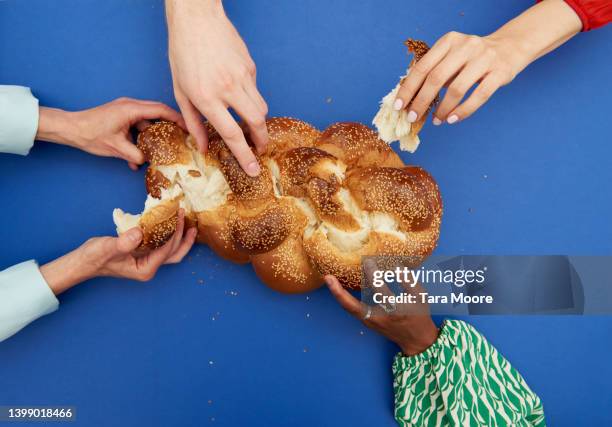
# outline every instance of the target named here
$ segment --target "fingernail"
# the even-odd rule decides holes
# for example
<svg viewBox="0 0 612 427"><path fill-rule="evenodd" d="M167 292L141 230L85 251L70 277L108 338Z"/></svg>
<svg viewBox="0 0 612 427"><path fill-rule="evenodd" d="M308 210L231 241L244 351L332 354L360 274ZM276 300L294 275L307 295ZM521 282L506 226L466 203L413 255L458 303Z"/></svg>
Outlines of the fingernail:
<svg viewBox="0 0 612 427"><path fill-rule="evenodd" d="M458 121L459 118L458 117L456 114L452 114L447 120L448 123L451 124L452 124Z"/></svg>
<svg viewBox="0 0 612 427"><path fill-rule="evenodd" d="M440 118L434 117L432 121L433 125L438 126L443 122L439 119Z"/></svg>
<svg viewBox="0 0 612 427"><path fill-rule="evenodd" d="M397 111L401 110L403 103L402 99L398 99L400 98L396 99L393 105L393 109Z"/></svg>
<svg viewBox="0 0 612 427"><path fill-rule="evenodd" d="M134 242L137 242L141 240L141 232L139 228L135 227L127 231L127 237Z"/></svg>
<svg viewBox="0 0 612 427"><path fill-rule="evenodd" d="M249 163L246 168L246 173L250 176L255 177L259 175L260 171L260 167L257 161L252 161L254 162Z"/></svg>
<svg viewBox="0 0 612 427"><path fill-rule="evenodd" d="M408 114L407 117L408 122L411 123L415 122L417 119L417 113L411 110Z"/></svg>

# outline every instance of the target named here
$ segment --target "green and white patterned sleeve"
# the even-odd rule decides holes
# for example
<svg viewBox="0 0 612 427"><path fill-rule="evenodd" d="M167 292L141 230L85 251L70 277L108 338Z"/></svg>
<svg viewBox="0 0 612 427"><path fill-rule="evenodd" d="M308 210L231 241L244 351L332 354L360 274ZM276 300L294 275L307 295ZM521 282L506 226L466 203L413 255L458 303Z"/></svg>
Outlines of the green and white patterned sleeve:
<svg viewBox="0 0 612 427"><path fill-rule="evenodd" d="M545 426L544 412L540 399L528 386L523 378L497 350L471 325L459 320L447 320L442 327L437 341L423 353L407 357L400 353L395 357L393 365L395 404L395 419L402 426Z"/></svg>

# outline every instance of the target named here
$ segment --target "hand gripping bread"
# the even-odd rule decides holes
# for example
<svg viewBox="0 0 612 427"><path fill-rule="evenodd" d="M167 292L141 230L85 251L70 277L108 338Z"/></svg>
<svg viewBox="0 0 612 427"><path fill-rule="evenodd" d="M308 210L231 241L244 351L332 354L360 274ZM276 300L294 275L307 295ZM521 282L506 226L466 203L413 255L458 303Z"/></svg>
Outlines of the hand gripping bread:
<svg viewBox="0 0 612 427"><path fill-rule="evenodd" d="M220 256L238 263L251 262L255 271L264 283L280 292L297 293L312 290L322 285L322 275L333 274L348 288L359 288L361 281L361 257L373 255L411 256L417 265L432 252L438 239L442 208L438 186L427 172L417 166L405 166L400 157L369 128L357 123L336 123L321 132L305 122L289 118L271 118L267 123L270 139L266 154L257 157L263 169L259 177L252 178L245 174L218 134L209 127L209 147L206 154L199 154L191 137L175 124L167 122L155 123L139 134L138 145L149 164L145 181L148 196L142 215L130 215L116 208L113 214L118 234L139 225L144 233L143 249L152 249L160 246L170 238L176 226L179 208L184 208L187 222L198 229L198 241L207 244Z"/></svg>

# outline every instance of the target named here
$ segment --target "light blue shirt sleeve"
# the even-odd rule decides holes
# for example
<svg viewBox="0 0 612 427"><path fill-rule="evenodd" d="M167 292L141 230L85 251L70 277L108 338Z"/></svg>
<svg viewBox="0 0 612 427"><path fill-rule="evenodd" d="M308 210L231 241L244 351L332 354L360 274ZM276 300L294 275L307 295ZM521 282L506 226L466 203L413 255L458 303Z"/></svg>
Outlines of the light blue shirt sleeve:
<svg viewBox="0 0 612 427"><path fill-rule="evenodd" d="M33 259L13 266L0 272L0 342L11 336L35 320L58 309L59 303L57 299L42 276L37 264Z"/></svg>
<svg viewBox="0 0 612 427"><path fill-rule="evenodd" d="M33 321L42 316L57 310L59 302L44 279L35 260L18 264L0 272L0 342L11 336ZM9 153L27 155L33 145L37 131L39 118L38 101L27 87L0 85L0 153Z"/></svg>
<svg viewBox="0 0 612 427"><path fill-rule="evenodd" d="M38 127L39 116L38 99L33 96L29 88L20 86L0 85L0 153L9 153L23 155L27 155L34 143Z"/></svg>

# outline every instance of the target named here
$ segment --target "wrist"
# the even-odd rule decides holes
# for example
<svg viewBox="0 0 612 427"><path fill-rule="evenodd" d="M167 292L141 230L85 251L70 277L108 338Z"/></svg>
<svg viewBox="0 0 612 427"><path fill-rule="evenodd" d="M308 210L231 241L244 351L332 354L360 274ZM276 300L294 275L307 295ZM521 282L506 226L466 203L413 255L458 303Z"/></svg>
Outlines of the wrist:
<svg viewBox="0 0 612 427"><path fill-rule="evenodd" d="M499 31L483 37L495 46L500 55L510 67L513 76L515 76L536 59L534 52L534 47L532 42L529 38L517 37L513 37Z"/></svg>
<svg viewBox="0 0 612 427"><path fill-rule="evenodd" d="M92 275L80 261L78 249L63 256L40 267L40 271L42 275L49 287L55 295L59 294L94 276Z"/></svg>
<svg viewBox="0 0 612 427"><path fill-rule="evenodd" d="M414 316L415 320L414 324L408 328L411 333L400 341L396 342L401 349L403 354L407 356L411 356L425 352L437 339L440 332L430 316Z"/></svg>
<svg viewBox="0 0 612 427"><path fill-rule="evenodd" d="M562 44L578 33L582 27L580 19L569 5L564 0L546 0L538 3L504 25L486 38L492 41L497 42L504 46L503 55L509 58L516 73L520 72L529 64Z"/></svg>
<svg viewBox="0 0 612 427"><path fill-rule="evenodd" d="M78 146L78 137L79 133L77 127L75 113L69 112L59 109L44 107L40 107L39 112L39 122L36 137L37 140L72 146Z"/></svg>
<svg viewBox="0 0 612 427"><path fill-rule="evenodd" d="M180 16L180 22L178 23L180 26L184 25L184 19L188 19L196 17L206 17L225 16L222 0L166 0L166 11L168 26L172 28L175 21L175 17ZM172 36L171 32L168 36Z"/></svg>

